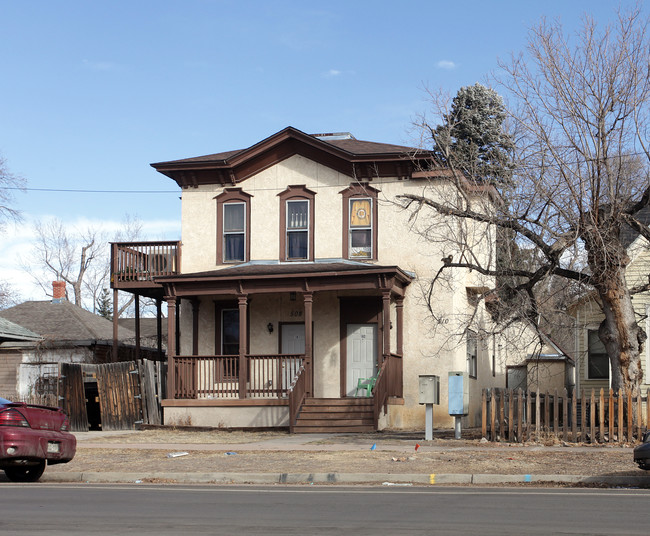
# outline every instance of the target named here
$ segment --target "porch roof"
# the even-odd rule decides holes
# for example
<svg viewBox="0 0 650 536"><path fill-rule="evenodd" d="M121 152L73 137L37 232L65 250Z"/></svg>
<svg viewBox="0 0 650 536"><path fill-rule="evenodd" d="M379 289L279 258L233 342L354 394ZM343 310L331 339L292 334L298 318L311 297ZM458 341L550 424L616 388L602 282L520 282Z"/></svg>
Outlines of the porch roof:
<svg viewBox="0 0 650 536"><path fill-rule="evenodd" d="M335 290L369 290L386 291L403 296L405 288L414 279L414 275L407 272L396 266L385 266L337 260L335 261L319 261L304 263L252 262L223 269L155 278L156 282L164 285L168 296L184 297L205 294L224 294L231 295L278 292L305 292Z"/></svg>

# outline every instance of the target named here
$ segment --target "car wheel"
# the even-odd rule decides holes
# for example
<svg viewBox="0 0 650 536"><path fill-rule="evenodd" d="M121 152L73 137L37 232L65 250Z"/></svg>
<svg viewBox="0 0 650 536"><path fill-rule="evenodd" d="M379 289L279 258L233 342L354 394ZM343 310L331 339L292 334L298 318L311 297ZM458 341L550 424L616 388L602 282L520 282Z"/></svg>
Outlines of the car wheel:
<svg viewBox="0 0 650 536"><path fill-rule="evenodd" d="M6 475L12 482L35 482L41 477L45 469L46 461L41 459L36 465L32 465L21 467L12 467L4 469Z"/></svg>

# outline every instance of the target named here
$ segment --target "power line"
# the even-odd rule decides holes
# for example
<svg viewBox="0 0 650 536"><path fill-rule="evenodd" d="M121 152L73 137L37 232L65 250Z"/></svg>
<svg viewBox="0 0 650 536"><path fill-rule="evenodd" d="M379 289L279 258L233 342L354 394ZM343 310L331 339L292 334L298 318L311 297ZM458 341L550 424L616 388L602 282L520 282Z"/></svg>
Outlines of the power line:
<svg viewBox="0 0 650 536"><path fill-rule="evenodd" d="M35 191L40 192L52 192L75 193L88 193L133 194L178 194L178 191L150 190L101 190L79 189L62 189L52 188L6 187L5 190Z"/></svg>

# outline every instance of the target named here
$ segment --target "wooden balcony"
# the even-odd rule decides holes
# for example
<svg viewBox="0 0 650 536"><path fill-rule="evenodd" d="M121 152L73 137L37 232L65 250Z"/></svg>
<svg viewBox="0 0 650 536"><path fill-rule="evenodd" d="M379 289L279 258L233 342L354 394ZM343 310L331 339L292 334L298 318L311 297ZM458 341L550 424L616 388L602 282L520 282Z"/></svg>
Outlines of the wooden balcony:
<svg viewBox="0 0 650 536"><path fill-rule="evenodd" d="M162 287L153 280L157 276L166 276L178 274L180 270L180 241L162 241L158 242L123 242L111 244L111 287L115 289L137 291L147 295L147 289L154 290Z"/></svg>

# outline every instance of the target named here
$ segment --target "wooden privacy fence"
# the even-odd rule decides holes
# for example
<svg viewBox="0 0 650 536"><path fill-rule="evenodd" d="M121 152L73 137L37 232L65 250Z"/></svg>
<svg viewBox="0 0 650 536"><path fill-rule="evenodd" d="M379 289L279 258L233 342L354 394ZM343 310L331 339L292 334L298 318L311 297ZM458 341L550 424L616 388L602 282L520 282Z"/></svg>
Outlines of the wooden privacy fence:
<svg viewBox="0 0 650 536"><path fill-rule="evenodd" d="M95 391L99 406L101 430L112 430L133 429L138 423L151 424L161 424L161 401L164 397L165 373L165 363L159 361L139 360L133 361L99 364L60 363L59 394L59 403L70 417L72 431L88 431L90 426L88 410L89 400Z"/></svg>
<svg viewBox="0 0 650 536"><path fill-rule="evenodd" d="M616 393L611 389L607 392L603 389L582 392L581 396L567 394L567 390L541 393L494 388L482 390L482 436L492 441L522 442L527 441L562 440L566 442L629 442L639 439L650 422L650 405L648 401L649 390L636 396L622 390Z"/></svg>

